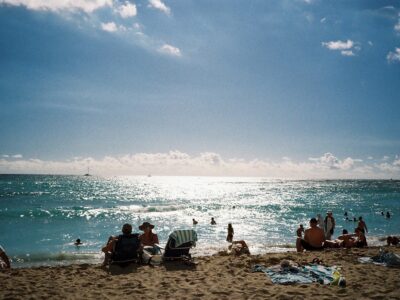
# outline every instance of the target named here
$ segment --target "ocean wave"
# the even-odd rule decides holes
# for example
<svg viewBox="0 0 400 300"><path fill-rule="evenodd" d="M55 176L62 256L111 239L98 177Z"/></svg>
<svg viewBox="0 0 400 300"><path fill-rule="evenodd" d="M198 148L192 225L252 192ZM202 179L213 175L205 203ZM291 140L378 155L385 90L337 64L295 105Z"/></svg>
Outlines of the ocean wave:
<svg viewBox="0 0 400 300"><path fill-rule="evenodd" d="M37 252L39 253L34 253L18 254L11 257L12 262L14 266L19 267L45 266L62 265L76 264L83 263L100 263L102 255L100 252L61 252L57 253Z"/></svg>

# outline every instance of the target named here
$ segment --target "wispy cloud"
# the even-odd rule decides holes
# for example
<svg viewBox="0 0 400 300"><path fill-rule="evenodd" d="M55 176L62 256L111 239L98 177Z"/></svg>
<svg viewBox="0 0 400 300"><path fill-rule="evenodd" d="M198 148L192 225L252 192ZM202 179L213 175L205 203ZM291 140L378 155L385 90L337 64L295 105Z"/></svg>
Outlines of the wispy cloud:
<svg viewBox="0 0 400 300"><path fill-rule="evenodd" d="M175 56L179 57L183 55L182 54L179 48L173 46L168 44L164 44L159 48L159 52L164 53L168 55Z"/></svg>
<svg viewBox="0 0 400 300"><path fill-rule="evenodd" d="M160 0L150 0L147 2L149 2L148 6L155 9L159 10L168 15L172 14L171 13L171 9L167 6L166 6L164 2Z"/></svg>
<svg viewBox="0 0 400 300"><path fill-rule="evenodd" d="M390 51L387 55L386 58L389 63L393 63L400 62L400 48L395 48L394 52Z"/></svg>
<svg viewBox="0 0 400 300"><path fill-rule="evenodd" d="M354 41L350 40L344 41L338 40L336 41L322 42L322 46L325 47L330 50L336 51L340 51L340 53L344 56L355 56L355 51L360 51L361 47L356 43Z"/></svg>
<svg viewBox="0 0 400 300"><path fill-rule="evenodd" d="M392 161L388 160L380 163L368 162L349 157L341 159L330 153L325 153L321 157L311 158L306 161L294 161L286 157L276 162L255 159L249 160L238 158L223 158L220 154L212 152L206 152L195 155L191 155L177 150L164 153L141 153L116 156L106 156L100 159L96 159L89 157L75 157L71 160L61 161L54 161L35 159L24 159L0 158L0 173L30 173L65 174L83 174L88 163L94 175L146 175L150 173L154 175L183 175L206 176L259 176L275 178L291 178L295 179L318 178L400 178L400 161L398 157Z"/></svg>
<svg viewBox="0 0 400 300"><path fill-rule="evenodd" d="M83 11L87 13L90 13L96 10L107 6L112 7L113 3L113 0L57 0L0 0L0 4L6 4L14 6L23 6L27 8L32 10L57 11Z"/></svg>

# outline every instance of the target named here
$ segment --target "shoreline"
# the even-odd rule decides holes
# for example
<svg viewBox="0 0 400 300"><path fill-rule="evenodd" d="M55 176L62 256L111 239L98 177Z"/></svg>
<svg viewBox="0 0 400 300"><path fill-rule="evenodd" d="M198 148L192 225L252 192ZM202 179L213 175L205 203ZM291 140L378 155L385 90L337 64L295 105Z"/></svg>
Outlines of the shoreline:
<svg viewBox="0 0 400 300"><path fill-rule="evenodd" d="M118 270L113 273L97 264L75 264L63 266L12 269L10 272L0 272L0 298L5 299L46 298L76 298L95 299L101 297L112 299L130 299L137 297L153 299L158 298L201 299L306 299L318 297L322 299L342 298L347 299L400 299L400 269L368 264L361 264L357 259L363 256L375 256L381 248L400 254L400 247L377 247L345 249L331 249L318 252L306 252L302 253L292 252L234 256L222 252L209 256L196 257L197 266L191 267L178 262L162 264L158 266L140 265ZM268 266L279 264L281 260L286 259L299 263L309 263L316 257L329 266L340 266L342 275L346 277L347 284L345 288L334 286L321 285L316 283L308 284L282 285L272 284L270 279L263 273L252 273L251 269L256 263Z"/></svg>

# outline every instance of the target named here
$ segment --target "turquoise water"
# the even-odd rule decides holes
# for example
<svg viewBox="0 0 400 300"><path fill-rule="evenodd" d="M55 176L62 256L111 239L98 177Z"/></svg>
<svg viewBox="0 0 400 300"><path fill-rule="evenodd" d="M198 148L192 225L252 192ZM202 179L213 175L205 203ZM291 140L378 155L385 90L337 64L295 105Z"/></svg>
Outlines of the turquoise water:
<svg viewBox="0 0 400 300"><path fill-rule="evenodd" d="M214 253L226 246L227 223L232 221L235 232L234 239L244 239L250 246L250 250L255 253L293 249L296 229L300 223L307 225L309 219L318 213L325 214L326 210L332 210L337 223L336 237L342 228L353 229L356 223L346 221L343 215L346 210L350 218L363 216L369 228L368 238L371 244L379 244L381 238L387 235L400 233L400 181L360 180L320 181L288 181L253 178L169 177L113 177L109 178L74 176L19 175L0 175L0 243L12 258L15 266L49 265L76 262L101 262L100 249L111 234L118 234L123 223L132 223L137 232L141 222L148 221L155 225L161 244L165 243L170 232L175 229L195 227L199 238L198 245L194 251L194 255L206 255ZM73 243L78 237L85 243L78 249ZM380 211L390 211L392 218L388 219L381 216ZM211 217L215 218L217 226L209 225ZM192 217L200 223L192 226Z"/></svg>

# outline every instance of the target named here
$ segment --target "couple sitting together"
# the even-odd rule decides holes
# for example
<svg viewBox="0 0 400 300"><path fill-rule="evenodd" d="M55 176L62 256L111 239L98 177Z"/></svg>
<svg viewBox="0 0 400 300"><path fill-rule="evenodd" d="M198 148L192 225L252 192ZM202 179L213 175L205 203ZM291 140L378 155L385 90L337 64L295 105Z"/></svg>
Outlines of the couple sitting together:
<svg viewBox="0 0 400 300"><path fill-rule="evenodd" d="M157 253L158 249L159 249L157 245L159 242L157 234L153 233L152 230L155 226L148 222L144 222L139 228L144 233L140 235L137 233L132 233L132 225L128 224L124 224L122 228L122 235L116 236L111 236L108 241L107 245L102 248L102 250L105 254L105 258L103 264L106 265L113 261L123 262L135 260L140 260L144 248L148 251L152 252L153 254Z"/></svg>
<svg viewBox="0 0 400 300"><path fill-rule="evenodd" d="M302 252L304 250L312 251L321 250L325 248L335 248L344 247L348 248L355 247L363 247L367 246L367 242L365 236L359 228L355 228L355 234L348 234L347 230L343 229L343 234L335 240L325 240L324 230L317 226L318 222L314 217L310 221L310 228L304 231L304 238L298 237L296 243L296 247L298 252Z"/></svg>

